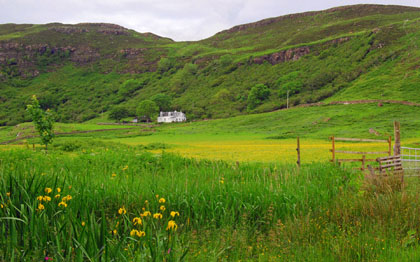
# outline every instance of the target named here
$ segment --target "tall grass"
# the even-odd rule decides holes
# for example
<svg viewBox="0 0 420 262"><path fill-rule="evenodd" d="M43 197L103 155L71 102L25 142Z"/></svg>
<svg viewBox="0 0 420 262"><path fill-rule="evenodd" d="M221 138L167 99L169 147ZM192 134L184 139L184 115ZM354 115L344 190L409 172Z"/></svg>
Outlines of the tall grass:
<svg viewBox="0 0 420 262"><path fill-rule="evenodd" d="M379 191L372 187L364 187L359 175L325 163L305 165L299 170L293 165L242 163L185 159L171 154L154 155L128 148L116 147L111 150L104 149L84 150L77 154L53 151L48 155L27 150L1 151L0 158L0 260L11 261L21 260L34 261L51 258L57 261L225 261L248 260L272 261L285 260L298 261L317 260L332 261L339 258L343 261L361 261L394 257L413 258L417 251L418 234L420 227L420 215L417 195L411 192Z"/></svg>
<svg viewBox="0 0 420 262"><path fill-rule="evenodd" d="M173 259L183 256L186 248L174 236L170 241L166 229L168 220L175 219L180 232L239 225L246 225L251 231L256 230L268 231L273 223L290 215L302 215L327 204L349 180L344 171L319 165L304 166L299 172L292 166L264 166L256 164L231 164L223 162L198 161L167 154L157 156L128 149L114 151L86 152L74 157L52 153L48 155L27 151L1 151L0 180L2 208L2 235L6 236L1 240L2 258L36 258L50 256L66 260L97 260L104 256L118 260L137 256L136 244L140 245L141 255L149 259L158 259L169 246L174 247L169 253ZM146 235L143 243L129 235L133 227L132 219L145 212L163 213L163 221L145 217L143 224ZM50 196L52 201L38 201L38 196ZM179 211L180 217L171 218L169 211ZM68 194L72 199L64 201L67 206L59 205ZM119 208L124 208L128 213L118 214ZM163 197L166 203L158 202ZM162 204L166 210L160 211Z"/></svg>

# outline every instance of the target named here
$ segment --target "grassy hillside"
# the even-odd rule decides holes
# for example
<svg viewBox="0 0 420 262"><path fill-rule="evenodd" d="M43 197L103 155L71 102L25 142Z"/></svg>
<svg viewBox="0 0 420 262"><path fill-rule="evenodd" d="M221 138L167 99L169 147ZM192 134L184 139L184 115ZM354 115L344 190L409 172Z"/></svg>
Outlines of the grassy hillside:
<svg viewBox="0 0 420 262"><path fill-rule="evenodd" d="M23 110L31 94L37 94L43 106L54 109L60 122L81 122L97 117L116 106L127 107L133 116L139 102L161 93L171 97L173 109L186 111L188 119L221 118L243 114L272 111L286 106L287 90L290 95L290 104L295 105L323 101L371 99L389 99L419 102L418 66L420 38L420 9L397 6L357 5L316 12L290 15L239 26L219 33L205 40L194 42L177 42L150 34L141 34L115 25L103 24L89 24L67 25L58 24L36 25L0 25L0 125L12 125L29 119ZM260 99L251 107L248 98L251 88L258 84L266 85L269 95Z"/></svg>

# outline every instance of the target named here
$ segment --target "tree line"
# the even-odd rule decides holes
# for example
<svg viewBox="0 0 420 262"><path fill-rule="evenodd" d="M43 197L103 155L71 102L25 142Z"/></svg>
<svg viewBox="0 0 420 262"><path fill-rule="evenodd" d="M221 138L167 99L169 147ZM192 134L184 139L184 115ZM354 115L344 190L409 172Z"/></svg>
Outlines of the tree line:
<svg viewBox="0 0 420 262"><path fill-rule="evenodd" d="M110 110L109 118L115 120L119 122L124 118L135 115L139 120L143 120L147 122L150 122L157 117L160 111L170 111L172 107L172 98L168 95L160 93L153 96L149 99L141 101L137 106L135 110L135 113L131 110L124 106L117 106Z"/></svg>

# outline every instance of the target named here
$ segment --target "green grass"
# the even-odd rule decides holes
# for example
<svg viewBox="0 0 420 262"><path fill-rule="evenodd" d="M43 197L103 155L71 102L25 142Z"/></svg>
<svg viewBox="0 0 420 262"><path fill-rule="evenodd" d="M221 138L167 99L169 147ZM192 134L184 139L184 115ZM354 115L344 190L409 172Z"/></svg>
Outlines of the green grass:
<svg viewBox="0 0 420 262"><path fill-rule="evenodd" d="M387 184L376 186L364 185L360 175L323 163L306 164L298 171L294 165L271 164L229 163L221 161L197 161L166 154L157 156L123 146L104 148L91 144L75 154L53 149L47 154L25 150L0 151L0 181L1 223L0 256L2 260L42 260L46 255L57 261L109 260L114 261L200 261L204 260L217 261L257 260L264 261L333 261L339 259L346 261L394 260L409 261L418 253L418 234L420 227L420 219L418 207L417 182L409 183L407 191L401 192L390 182L393 190L387 190ZM134 218L149 210L153 213L163 213L162 220L144 217L141 226L132 224ZM132 229L146 232L145 237L129 236ZM176 231L166 229L169 220L174 220L178 227ZM37 201L37 196L51 196L51 201ZM172 218L169 211L178 211L180 215ZM124 207L127 213L118 214L119 209ZM72 196L71 200L61 200L66 195ZM166 203L159 203L159 198L164 198ZM65 201L67 207L57 205ZM45 188L51 188L51 193L45 192ZM162 204L167 210L159 211ZM40 203L45 206L40 210Z"/></svg>

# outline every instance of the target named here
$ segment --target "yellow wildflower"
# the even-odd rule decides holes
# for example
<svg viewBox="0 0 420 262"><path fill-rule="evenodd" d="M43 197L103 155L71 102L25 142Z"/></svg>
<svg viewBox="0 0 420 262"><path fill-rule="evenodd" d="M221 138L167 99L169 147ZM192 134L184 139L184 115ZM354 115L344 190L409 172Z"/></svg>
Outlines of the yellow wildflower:
<svg viewBox="0 0 420 262"><path fill-rule="evenodd" d="M151 212L149 211L144 211L143 214L139 215L142 217L144 217L151 216Z"/></svg>
<svg viewBox="0 0 420 262"><path fill-rule="evenodd" d="M70 195L68 195L64 197L63 196L62 201L64 201L65 202L71 200L72 198L72 196Z"/></svg>
<svg viewBox="0 0 420 262"><path fill-rule="evenodd" d="M46 202L47 202L51 201L51 197L47 196L44 196L42 200Z"/></svg>
<svg viewBox="0 0 420 262"><path fill-rule="evenodd" d="M170 216L175 217L176 215L179 216L179 212L175 211L171 211L170 214Z"/></svg>
<svg viewBox="0 0 420 262"><path fill-rule="evenodd" d="M38 209L36 210L40 211L45 209L44 205L40 203L39 202Z"/></svg>
<svg viewBox="0 0 420 262"><path fill-rule="evenodd" d="M58 188L56 189L59 194L61 192L61 188Z"/></svg>
<svg viewBox="0 0 420 262"><path fill-rule="evenodd" d="M172 230L176 231L178 226L177 225L174 220L170 220L168 223L168 225L166 229L167 230L173 229Z"/></svg>
<svg viewBox="0 0 420 262"><path fill-rule="evenodd" d="M126 165L122 170L124 171L128 169L128 165Z"/></svg>
<svg viewBox="0 0 420 262"><path fill-rule="evenodd" d="M153 216L153 218L158 219L162 219L163 215L162 217L162 214L158 213L155 213Z"/></svg>
<svg viewBox="0 0 420 262"><path fill-rule="evenodd" d="M81 224L82 226L83 227L84 227L86 223L85 223L83 220Z"/></svg>
<svg viewBox="0 0 420 262"><path fill-rule="evenodd" d="M6 194L9 198L11 194L12 193L8 192Z"/></svg>
<svg viewBox="0 0 420 262"><path fill-rule="evenodd" d="M119 208L118 212L121 216L121 214L126 214L127 212L124 206L121 208Z"/></svg>
<svg viewBox="0 0 420 262"><path fill-rule="evenodd" d="M135 236L137 234L138 230L134 229L132 231L131 229L130 236Z"/></svg>
<svg viewBox="0 0 420 262"><path fill-rule="evenodd" d="M56 195L55 196L56 199L60 198L60 194L58 194Z"/></svg>
<svg viewBox="0 0 420 262"><path fill-rule="evenodd" d="M3 203L2 205L1 203L0 206L3 210L4 206Z"/></svg>
<svg viewBox="0 0 420 262"><path fill-rule="evenodd" d="M161 205L163 206L160 206L160 209L162 212L166 210L165 206Z"/></svg>
<svg viewBox="0 0 420 262"><path fill-rule="evenodd" d="M59 208L60 206L67 207L67 203L66 203L63 201L58 204Z"/></svg>
<svg viewBox="0 0 420 262"><path fill-rule="evenodd" d="M130 236L135 236L140 237L145 236L145 232L143 231L139 231L135 229L133 229L132 231L131 229Z"/></svg>
<svg viewBox="0 0 420 262"><path fill-rule="evenodd" d="M157 193L156 198L159 198L159 195Z"/></svg>
<svg viewBox="0 0 420 262"><path fill-rule="evenodd" d="M38 201L42 201L43 200L43 196L38 196L37 199Z"/></svg>
<svg viewBox="0 0 420 262"><path fill-rule="evenodd" d="M52 189L47 187L47 189L46 187L44 191L46 191L44 192L48 194L52 192Z"/></svg>
<svg viewBox="0 0 420 262"><path fill-rule="evenodd" d="M148 200L145 200L144 204L145 203L146 206L148 204Z"/></svg>
<svg viewBox="0 0 420 262"><path fill-rule="evenodd" d="M159 203L165 203L167 201L163 198L160 198L159 201Z"/></svg>
<svg viewBox="0 0 420 262"><path fill-rule="evenodd" d="M114 173L113 172L112 177L116 177L116 174Z"/></svg>
<svg viewBox="0 0 420 262"><path fill-rule="evenodd" d="M141 218L137 217L136 216L133 220L134 225L142 225L142 221Z"/></svg>
<svg viewBox="0 0 420 262"><path fill-rule="evenodd" d="M111 231L113 235L117 235L117 233L118 233L116 229L112 230L114 231Z"/></svg>
<svg viewBox="0 0 420 262"><path fill-rule="evenodd" d="M72 186L70 185L67 187L70 189L72 189Z"/></svg>

